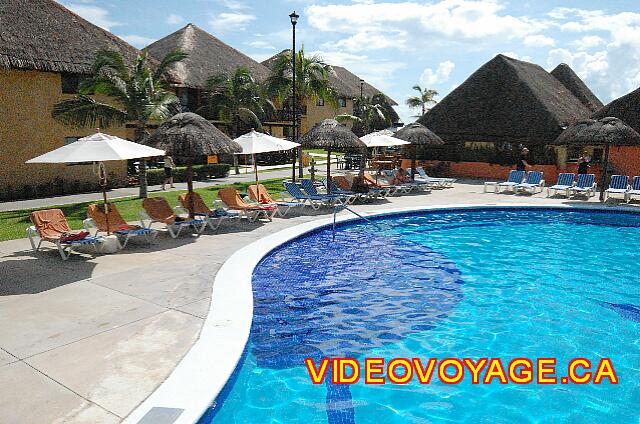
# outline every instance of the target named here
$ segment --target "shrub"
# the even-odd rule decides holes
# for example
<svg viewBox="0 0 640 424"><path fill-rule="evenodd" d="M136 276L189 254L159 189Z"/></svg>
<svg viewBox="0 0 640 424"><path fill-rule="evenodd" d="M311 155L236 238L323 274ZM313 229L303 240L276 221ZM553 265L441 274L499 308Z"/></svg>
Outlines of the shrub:
<svg viewBox="0 0 640 424"><path fill-rule="evenodd" d="M221 178L226 176L230 169L230 165L226 164L209 164L205 165L193 165L194 176L194 180L199 181L204 181L213 178ZM162 184L165 178L164 169L149 169L147 172L148 185L155 185ZM185 182L187 179L187 168L182 166L174 169L173 174L174 182Z"/></svg>

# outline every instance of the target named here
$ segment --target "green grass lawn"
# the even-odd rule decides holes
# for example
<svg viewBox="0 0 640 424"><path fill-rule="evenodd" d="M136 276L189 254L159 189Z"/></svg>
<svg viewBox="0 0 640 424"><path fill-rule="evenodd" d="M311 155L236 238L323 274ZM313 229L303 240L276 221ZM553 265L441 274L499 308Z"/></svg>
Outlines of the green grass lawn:
<svg viewBox="0 0 640 424"><path fill-rule="evenodd" d="M303 149L303 152L308 153L322 154L323 155L326 157L327 152L323 149ZM342 156L345 154L341 152L332 152L332 155L337 156Z"/></svg>
<svg viewBox="0 0 640 424"><path fill-rule="evenodd" d="M86 217L87 206L93 202L86 202L68 205L4 212L0 212L0 241L22 238L26 237L26 228L30 226L30 213L35 210L42 209L61 208L66 217L72 229L82 229L82 222ZM138 212L142 210L142 199L135 197L128 197L111 200L110 202L116 205L123 218L128 221L135 221L139 219ZM199 193L207 205L212 205L219 189L227 187L234 187L243 193L252 182L213 186L194 190ZM282 178L278 179L267 179L261 182L275 199L283 191ZM149 197L165 197L172 207L178 204L177 197L185 191L155 192Z"/></svg>

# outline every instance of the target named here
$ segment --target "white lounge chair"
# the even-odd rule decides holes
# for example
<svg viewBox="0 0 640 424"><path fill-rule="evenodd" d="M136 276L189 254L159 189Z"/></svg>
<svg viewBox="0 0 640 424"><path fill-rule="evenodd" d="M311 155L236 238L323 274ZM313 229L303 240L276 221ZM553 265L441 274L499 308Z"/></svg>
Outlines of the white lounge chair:
<svg viewBox="0 0 640 424"><path fill-rule="evenodd" d="M579 174L576 182L574 186L569 189L571 195L585 195L591 197L595 195L597 185L595 182L595 174Z"/></svg>
<svg viewBox="0 0 640 424"><path fill-rule="evenodd" d="M631 188L627 192L625 197L625 201L627 202L631 201L633 196L640 196L640 176L634 176L632 180L632 184Z"/></svg>
<svg viewBox="0 0 640 424"><path fill-rule="evenodd" d="M521 191L528 192L530 191L533 195L538 190L542 192L545 182L543 178L543 172L537 171L531 171L527 174L525 182L519 184L515 186L516 192Z"/></svg>
<svg viewBox="0 0 640 424"><path fill-rule="evenodd" d="M556 184L547 188L547 196L548 198L551 194L552 189L555 195L560 191L564 191L566 196L569 197L570 193L570 190L573 186L575 177L575 173L560 173L557 179Z"/></svg>
<svg viewBox="0 0 640 424"><path fill-rule="evenodd" d="M502 189L506 191L507 190L514 192L516 191L516 186L522 183L525 176L525 171L515 170L510 170L507 181L500 183L498 183L497 188L498 188L498 192Z"/></svg>
<svg viewBox="0 0 640 424"><path fill-rule="evenodd" d="M605 191L605 201L612 195L622 195L626 201L628 189L628 177L625 175L612 175L609 186Z"/></svg>

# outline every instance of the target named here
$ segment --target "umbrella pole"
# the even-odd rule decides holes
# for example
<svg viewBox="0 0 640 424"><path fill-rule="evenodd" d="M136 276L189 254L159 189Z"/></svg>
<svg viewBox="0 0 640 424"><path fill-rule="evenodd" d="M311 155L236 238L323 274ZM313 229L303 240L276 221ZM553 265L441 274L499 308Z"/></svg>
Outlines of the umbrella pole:
<svg viewBox="0 0 640 424"><path fill-rule="evenodd" d="M107 184L107 176L105 167L103 162L99 162L98 167L98 174L103 196L103 204L104 208L106 225L107 229L107 235L110 236L110 226L108 213L109 213L108 207L106 190Z"/></svg>
<svg viewBox="0 0 640 424"><path fill-rule="evenodd" d="M254 166L254 169L256 181L257 199L256 199L258 203L261 203L260 198L261 200L259 180L257 164L255 156L255 154L252 154L252 158Z"/></svg>
<svg viewBox="0 0 640 424"><path fill-rule="evenodd" d="M193 193L193 160L190 156L187 163L187 190L189 194ZM189 218L194 219L194 200L192 195L188 195L189 202L188 200L189 212Z"/></svg>
<svg viewBox="0 0 640 424"><path fill-rule="evenodd" d="M411 172L411 180L414 181L415 177L416 168L417 146L413 144L412 153Z"/></svg>
<svg viewBox="0 0 640 424"><path fill-rule="evenodd" d="M330 173L331 163L331 150L329 146L327 149L327 190L330 195L331 193L331 183L330 185L331 177Z"/></svg>
<svg viewBox="0 0 640 424"><path fill-rule="evenodd" d="M609 157L610 143L607 142L605 145L605 151L604 162L601 179L600 192L599 198L600 202L604 202L604 195L605 185L607 177Z"/></svg>

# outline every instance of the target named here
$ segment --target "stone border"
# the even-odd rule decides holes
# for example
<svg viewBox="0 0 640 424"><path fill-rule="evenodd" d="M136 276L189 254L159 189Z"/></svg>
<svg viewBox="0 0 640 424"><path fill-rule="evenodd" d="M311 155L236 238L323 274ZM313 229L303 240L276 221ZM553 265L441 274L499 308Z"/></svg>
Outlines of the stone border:
<svg viewBox="0 0 640 424"><path fill-rule="evenodd" d="M215 278L209 312L201 330L200 337L166 380L140 405L123 422L127 424L191 424L197 422L211 405L235 369L247 343L253 316L253 298L251 282L254 269L262 258L281 245L307 233L332 224L333 218L324 218L291 227L260 239L236 251L220 268ZM614 212L632 212L639 213L637 209L621 207L604 207L600 205L534 204L510 204L461 204L395 208L361 213L362 216L384 216L423 211L444 211L448 210L526 208L600 210ZM361 219L350 214L337 217L336 222L356 221Z"/></svg>

